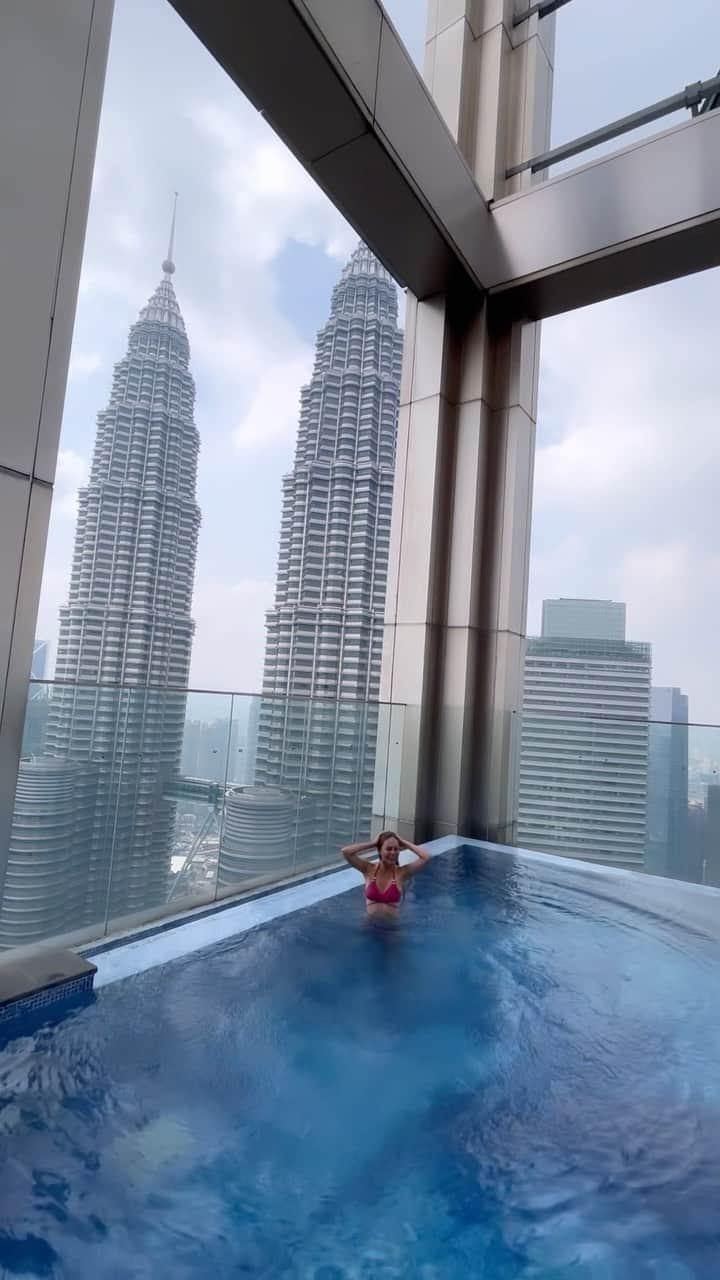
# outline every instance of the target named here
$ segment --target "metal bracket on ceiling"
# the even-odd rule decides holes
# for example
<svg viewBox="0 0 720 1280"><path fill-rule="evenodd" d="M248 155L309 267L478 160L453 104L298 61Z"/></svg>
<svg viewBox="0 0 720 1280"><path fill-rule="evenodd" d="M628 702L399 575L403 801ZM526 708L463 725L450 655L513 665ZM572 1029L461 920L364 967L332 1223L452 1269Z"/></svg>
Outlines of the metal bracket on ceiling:
<svg viewBox="0 0 720 1280"><path fill-rule="evenodd" d="M698 104L691 107L693 116L704 114L717 109L720 107L720 91L716 91L709 94ZM717 76L720 77L720 71Z"/></svg>
<svg viewBox="0 0 720 1280"><path fill-rule="evenodd" d="M569 142L510 168L506 172L507 179L529 170L533 173L542 171L556 164L679 110L688 109L695 116L716 109L720 104L720 74L706 81L701 81L687 87L680 92Z"/></svg>

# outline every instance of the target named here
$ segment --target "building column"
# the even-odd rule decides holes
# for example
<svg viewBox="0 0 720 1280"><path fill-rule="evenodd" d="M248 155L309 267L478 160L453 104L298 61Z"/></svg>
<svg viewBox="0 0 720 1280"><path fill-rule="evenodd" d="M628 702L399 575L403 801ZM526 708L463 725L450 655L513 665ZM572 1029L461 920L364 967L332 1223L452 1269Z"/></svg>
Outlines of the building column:
<svg viewBox="0 0 720 1280"><path fill-rule="evenodd" d="M12 814L52 493L114 0L66 0L60 5L42 0L4 0L0 8L0 152L5 196L0 203L0 568L0 886L3 881Z"/></svg>
<svg viewBox="0 0 720 1280"><path fill-rule="evenodd" d="M524 662L540 327L519 322L496 325L483 299L458 292L420 301L408 296L382 678L382 700L406 704L398 783L381 816L409 839L456 833L512 844L515 837L520 716ZM505 180L505 170L549 144L554 18L513 26L514 0L435 0L430 5L425 70L427 82L481 189L491 199L514 193L522 179Z"/></svg>

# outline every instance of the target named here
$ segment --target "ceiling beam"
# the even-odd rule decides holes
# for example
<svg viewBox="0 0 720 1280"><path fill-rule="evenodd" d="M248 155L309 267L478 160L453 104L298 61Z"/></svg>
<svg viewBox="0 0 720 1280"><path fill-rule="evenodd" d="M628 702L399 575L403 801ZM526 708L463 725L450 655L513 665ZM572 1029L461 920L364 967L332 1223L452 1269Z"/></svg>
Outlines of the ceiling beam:
<svg viewBox="0 0 720 1280"><path fill-rule="evenodd" d="M395 277L421 299L468 283L489 298L498 317L540 319L720 265L720 112L713 112L488 206L415 66L377 0L171 0L176 9Z"/></svg>
<svg viewBox="0 0 720 1280"><path fill-rule="evenodd" d="M496 270L490 279L491 304L498 314L540 319L720 265L720 111L704 115L495 204L492 208L501 249Z"/></svg>

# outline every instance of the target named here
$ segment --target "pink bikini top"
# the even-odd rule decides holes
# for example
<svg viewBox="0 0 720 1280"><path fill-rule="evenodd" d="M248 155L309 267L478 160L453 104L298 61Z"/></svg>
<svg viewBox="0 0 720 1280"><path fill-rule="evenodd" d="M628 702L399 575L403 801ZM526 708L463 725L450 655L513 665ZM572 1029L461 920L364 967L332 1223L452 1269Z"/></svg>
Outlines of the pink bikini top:
<svg viewBox="0 0 720 1280"><path fill-rule="evenodd" d="M383 892L376 883L377 875L380 864L378 862L372 879L366 885L365 894L367 901L377 903L394 906L398 906L402 897L401 891L396 881L395 869L393 867L392 881Z"/></svg>

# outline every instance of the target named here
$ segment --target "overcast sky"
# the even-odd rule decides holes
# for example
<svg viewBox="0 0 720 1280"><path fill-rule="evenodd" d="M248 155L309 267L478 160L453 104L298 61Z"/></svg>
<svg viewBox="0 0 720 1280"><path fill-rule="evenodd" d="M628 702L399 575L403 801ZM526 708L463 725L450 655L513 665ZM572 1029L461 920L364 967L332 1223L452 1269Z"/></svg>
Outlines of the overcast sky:
<svg viewBox="0 0 720 1280"><path fill-rule="evenodd" d="M292 464L299 388L310 374L315 333L326 318L331 288L357 237L177 17L166 0L117 0L38 629L38 636L55 641L58 606L66 599L78 488L87 474L98 410L107 403L113 363L124 355L128 328L161 276L173 191L180 190L174 283L188 329L202 445L198 497L203 515L193 613L197 623L192 672L195 687L252 690L260 688L265 610L272 600L283 475ZM716 636L720 635L720 548L716 513L720 479L720 363L717 358L714 294L720 282L715 272L548 322L544 325L529 626L537 631L541 598L554 595L607 596L628 602L629 637L653 643L655 683L680 685L690 694L693 719L720 721ZM708 0L574 0L558 14L553 141L562 141L716 73L720 57L720 4ZM394 0L386 5L416 61L421 59L426 0Z"/></svg>

